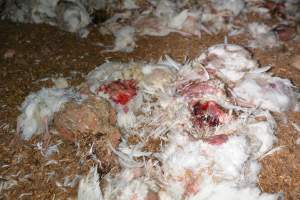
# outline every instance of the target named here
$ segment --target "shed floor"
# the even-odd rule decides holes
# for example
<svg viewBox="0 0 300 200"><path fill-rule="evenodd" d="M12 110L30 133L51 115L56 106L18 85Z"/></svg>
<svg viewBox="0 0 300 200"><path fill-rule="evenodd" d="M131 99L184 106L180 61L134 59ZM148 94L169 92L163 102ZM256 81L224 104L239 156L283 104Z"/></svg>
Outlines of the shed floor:
<svg viewBox="0 0 300 200"><path fill-rule="evenodd" d="M155 61L166 54L178 61L182 62L186 59L193 59L211 45L224 42L225 33L213 36L205 35L200 39L195 37L183 37L177 34L171 34L166 37L140 37L137 42L138 47L131 53L103 53L97 43L101 43L112 46L113 38L101 35L94 27L87 39L81 39L72 34L61 31L54 27L46 25L16 24L0 20L0 127L0 180L12 175L20 184L0 194L0 199L65 199L76 196L76 188L58 187L66 175L70 174L70 179L75 173L85 174L89 169L76 165L78 158L74 158L73 154L76 149L73 144L63 143L60 147L60 153L53 158L61 161L55 165L47 164L47 161L33 145L39 138L35 138L31 141L26 142L15 139L16 131L16 120L19 114L18 108L30 92L36 91L43 87L51 86L51 80L43 80L44 78L57 76L70 77L69 83L76 86L84 80L84 75L106 60L121 61ZM300 123L300 113L288 113L288 123L284 124L278 115L278 146L286 145L284 149L262 159L261 161L263 168L260 175L259 184L262 190L266 192L284 192L287 199L300 199L300 146L294 143L300 134L293 128L292 122ZM273 65L272 72L278 76L290 79L300 89L300 71L290 66L290 61L293 56L300 55L300 46L291 41L286 43L282 48L265 51L257 50L251 50L262 65ZM230 43L241 44L246 44L246 39L244 35L228 39ZM3 55L9 50L15 51L15 55L11 58L4 59ZM55 171L55 178L48 173Z"/></svg>

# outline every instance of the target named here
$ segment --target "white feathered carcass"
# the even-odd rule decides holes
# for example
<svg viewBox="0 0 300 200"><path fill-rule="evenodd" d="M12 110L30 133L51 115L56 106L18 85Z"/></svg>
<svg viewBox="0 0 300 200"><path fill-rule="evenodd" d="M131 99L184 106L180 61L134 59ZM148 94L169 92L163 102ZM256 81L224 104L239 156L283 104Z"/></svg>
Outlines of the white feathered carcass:
<svg viewBox="0 0 300 200"><path fill-rule="evenodd" d="M206 68L214 71L219 77L225 81L236 82L244 77L246 73L257 68L258 64L256 60L252 59L252 54L243 47L238 45L230 44L220 44L209 47L207 51L201 54L195 61L202 63Z"/></svg>
<svg viewBox="0 0 300 200"><path fill-rule="evenodd" d="M72 99L79 98L78 94L70 89L44 88L39 91L35 93L33 93L26 97L25 101L22 104L20 109L22 113L18 118L17 125L18 131L25 140L29 140L33 135L37 135L43 133L48 132L48 125L52 123L54 113L58 111L62 105Z"/></svg>
<svg viewBox="0 0 300 200"><path fill-rule="evenodd" d="M256 48L261 48L261 49L277 47L280 46L280 42L277 38L275 33L272 30L272 28L263 23L252 22L254 23L249 23L247 28L252 38L249 42L248 45L249 47Z"/></svg>
<svg viewBox="0 0 300 200"><path fill-rule="evenodd" d="M236 85L233 89L233 94L237 99L239 101L245 105L260 107L264 109L267 109L271 111L278 112L282 112L291 111L297 109L297 104L298 94L294 91L294 87L288 79L284 79L277 77L270 76L269 74L263 73L254 73L248 75L242 80L238 83Z"/></svg>
<svg viewBox="0 0 300 200"><path fill-rule="evenodd" d="M94 9L99 9L105 6L105 0L91 0L87 1L77 0L42 0L38 1L34 0L7 0L4 6L3 12L1 14L1 19L9 19L15 22L30 23L46 23L52 25L56 25L60 28L67 31L72 32L76 32L82 37L86 37L88 33L87 27L91 22L91 14Z"/></svg>

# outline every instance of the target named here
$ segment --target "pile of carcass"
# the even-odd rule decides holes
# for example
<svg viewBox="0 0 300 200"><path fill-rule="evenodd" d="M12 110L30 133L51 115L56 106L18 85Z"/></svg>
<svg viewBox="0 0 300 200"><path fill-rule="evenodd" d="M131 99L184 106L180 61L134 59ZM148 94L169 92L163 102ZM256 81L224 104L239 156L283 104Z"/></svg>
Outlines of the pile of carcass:
<svg viewBox="0 0 300 200"><path fill-rule="evenodd" d="M92 167L88 175L80 180L77 199L134 200L222 199L273 200L280 198L281 193L270 194L261 192L257 185L257 177L260 171L259 159L271 150L276 141L275 131L276 123L270 112L282 113L298 109L298 94L289 80L275 77L268 73L269 67L260 67L247 50L240 46L231 44L218 44L209 48L195 60L181 64L176 62L167 56L156 64L107 62L103 64L88 74L86 88L79 91L60 89L61 94L54 89L48 89L48 94L43 96L41 92L30 95L23 104L23 112L18 121L20 132L26 140L34 134L43 132L45 122L39 127L29 127L35 123L47 121L46 126L54 119L54 127L65 138L71 140L80 140L83 135L111 135L109 140L102 144L110 154L116 155L121 169L118 173L107 173L100 181L96 166ZM158 140L156 151L148 150L149 141ZM51 103L50 99L65 105L55 109ZM98 137L93 137L92 142L96 144L96 150L104 147L97 145ZM94 158L101 164L103 158L95 153ZM67 109L77 110L77 115L73 117Z"/></svg>
<svg viewBox="0 0 300 200"><path fill-rule="evenodd" d="M166 0L149 0L145 1L135 0L41 0L37 1L33 0L6 0L0 2L0 18L23 23L44 23L57 26L61 29L70 32L74 32L83 37L87 37L92 26L90 25L98 25L99 32L102 34L111 34L116 38L112 47L107 45L105 51L112 52L110 51L132 52L136 46L136 41L139 36L147 35L154 36L165 36L173 32L179 33L184 36L192 36L201 37L202 34L214 35L223 31L228 33L229 37L240 34L246 34L250 41L247 45L252 48L262 48L260 49L272 48L281 46L281 42L294 39L299 42L299 35L296 40L297 30L297 23L300 19L300 9L298 0L287 0L283 1L269 0L262 1L244 0L232 0L228 1L220 0L196 1ZM271 27L261 22L270 20L276 18L277 24ZM102 23L97 24L97 12L104 18L109 18ZM248 17L249 14L258 16L263 20L251 21ZM107 15L110 11L113 11L113 16Z"/></svg>

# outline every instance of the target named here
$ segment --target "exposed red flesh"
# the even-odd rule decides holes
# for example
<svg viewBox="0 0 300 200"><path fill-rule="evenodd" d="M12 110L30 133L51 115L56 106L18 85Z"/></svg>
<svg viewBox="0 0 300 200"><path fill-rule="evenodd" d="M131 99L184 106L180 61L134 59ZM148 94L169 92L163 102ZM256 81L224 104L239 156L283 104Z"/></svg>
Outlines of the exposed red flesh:
<svg viewBox="0 0 300 200"><path fill-rule="evenodd" d="M221 135L216 135L209 138L205 140L207 142L212 145L220 145L224 143L228 140L228 136L223 134L219 134Z"/></svg>
<svg viewBox="0 0 300 200"><path fill-rule="evenodd" d="M297 29L295 27L283 24L280 24L276 26L273 30L276 34L279 40L282 41L287 41L293 39L297 34Z"/></svg>
<svg viewBox="0 0 300 200"><path fill-rule="evenodd" d="M134 80L115 80L117 81L113 81L108 84L101 85L98 90L97 92L101 92L105 93L109 95L111 100L116 103L119 104L124 105L128 103L137 93L136 81Z"/></svg>
<svg viewBox="0 0 300 200"><path fill-rule="evenodd" d="M192 110L193 119L192 117L193 124L198 128L211 127L219 126L218 125L223 123L225 114L221 107L213 101L208 101L204 103L202 103L198 102L193 105Z"/></svg>
<svg viewBox="0 0 300 200"><path fill-rule="evenodd" d="M202 82L195 82L191 81L186 84L181 86L181 88L178 88L178 93L186 97L200 97L204 95L205 94L215 94L219 92L220 91L216 88L206 83Z"/></svg>

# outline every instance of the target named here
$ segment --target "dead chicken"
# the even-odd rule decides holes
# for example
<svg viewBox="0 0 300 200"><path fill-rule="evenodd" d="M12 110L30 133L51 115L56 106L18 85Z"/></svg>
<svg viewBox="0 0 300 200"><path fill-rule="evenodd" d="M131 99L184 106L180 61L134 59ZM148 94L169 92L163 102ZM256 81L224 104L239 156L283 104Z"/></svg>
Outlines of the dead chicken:
<svg viewBox="0 0 300 200"><path fill-rule="evenodd" d="M90 148L90 154L94 154L96 159L104 173L107 173L112 165L115 164L115 160L108 147L111 144L115 148L119 144L121 135L119 130L116 126L116 113L108 101L91 96L79 103L75 102L69 102L58 112L54 115L54 127L63 138L69 141L79 144L81 148L85 149L92 144Z"/></svg>
<svg viewBox="0 0 300 200"><path fill-rule="evenodd" d="M79 36L83 37L87 37L89 31L85 28L90 24L91 20L90 16L86 9L80 2L72 1L59 1L56 6L55 9L56 15L56 19L58 27L64 30L71 32L75 32L79 34Z"/></svg>
<svg viewBox="0 0 300 200"><path fill-rule="evenodd" d="M34 135L38 135L44 133L49 136L48 130L49 126L52 122L54 113L59 111L59 110L63 104L73 99L79 98L78 94L72 90L68 89L44 88L39 91L35 93L30 94L21 105L21 109L22 113L18 118L17 123L17 131L23 139L28 140Z"/></svg>
<svg viewBox="0 0 300 200"><path fill-rule="evenodd" d="M295 110L297 109L297 96L298 94L294 91L292 83L287 79L283 79L278 77L274 77L268 74L260 73L262 74L249 74L240 82L233 88L233 94L236 98L239 104L244 104L244 106L253 107L261 107L261 108L276 112L283 112Z"/></svg>
<svg viewBox="0 0 300 200"><path fill-rule="evenodd" d="M256 60L252 59L251 53L243 47L238 45L230 44L218 44L208 48L207 52L202 53L196 61L196 63L199 62L204 65L206 69L216 73L216 75L224 81L229 82L235 82L241 79L248 72L257 68L258 64Z"/></svg>

